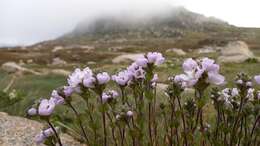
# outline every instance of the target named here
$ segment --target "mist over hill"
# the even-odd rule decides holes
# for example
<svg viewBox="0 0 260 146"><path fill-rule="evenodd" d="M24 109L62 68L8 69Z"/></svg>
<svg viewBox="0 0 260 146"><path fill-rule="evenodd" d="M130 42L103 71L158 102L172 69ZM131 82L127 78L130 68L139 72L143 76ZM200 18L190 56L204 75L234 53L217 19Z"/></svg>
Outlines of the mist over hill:
<svg viewBox="0 0 260 146"><path fill-rule="evenodd" d="M226 22L212 17L206 17L200 14L194 13L188 10L183 7L167 7L163 10L159 11L152 12L154 13L135 15L137 14L131 14L131 12L126 12L121 14L115 15L104 15L98 18L91 22L87 21L83 21L77 25L73 32L70 33L64 36L67 37L91 37L95 36L102 37L102 35L107 37L109 36L113 38L118 37L134 38L153 37L178 37L184 35L182 31L210 32L219 31L219 27L223 29L233 27Z"/></svg>
<svg viewBox="0 0 260 146"><path fill-rule="evenodd" d="M164 49L176 47L184 49L194 49L202 47L206 45L225 45L228 41L241 40L247 42L251 48L259 48L260 29L254 28L240 28L230 24L217 18L204 16L204 15L192 12L183 7L164 6L164 8L156 9L153 11L146 12L132 11L123 11L120 13L113 14L109 13L100 15L94 19L87 19L83 20L70 32L57 39L40 43L39 44L43 46L47 46L48 48L52 48L56 46L69 46L77 48L81 45L88 45L97 50L101 50L111 48L119 48L123 51L137 51L148 50L154 48L160 48ZM37 44L32 46L37 46Z"/></svg>

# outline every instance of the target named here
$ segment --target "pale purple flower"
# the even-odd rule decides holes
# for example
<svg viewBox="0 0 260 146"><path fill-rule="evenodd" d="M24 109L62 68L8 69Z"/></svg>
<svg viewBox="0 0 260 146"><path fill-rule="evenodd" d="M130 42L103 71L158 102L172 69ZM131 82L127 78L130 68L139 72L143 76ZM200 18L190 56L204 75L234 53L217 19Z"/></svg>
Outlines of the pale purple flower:
<svg viewBox="0 0 260 146"><path fill-rule="evenodd" d="M112 80L116 82L118 84L122 86L126 86L129 80L130 80L130 76L128 71L126 70L120 72L116 75L113 75L112 78Z"/></svg>
<svg viewBox="0 0 260 146"><path fill-rule="evenodd" d="M133 116L133 112L131 111L127 111L126 115L129 117L132 117Z"/></svg>
<svg viewBox="0 0 260 146"><path fill-rule="evenodd" d="M51 129L53 128L49 128L45 130L44 129L43 134L47 137L49 137L54 135L55 134L53 130ZM57 127L55 127L55 130L58 131L60 129Z"/></svg>
<svg viewBox="0 0 260 146"><path fill-rule="evenodd" d="M35 136L35 141L37 145L38 143L38 145L42 143L46 140L46 135L45 137L42 131L41 133Z"/></svg>
<svg viewBox="0 0 260 146"><path fill-rule="evenodd" d="M146 66L147 68L148 60L146 58L142 57L143 58L139 58L135 61L137 65L145 68Z"/></svg>
<svg viewBox="0 0 260 146"><path fill-rule="evenodd" d="M154 74L153 78L152 78L151 82L158 82L159 79L158 74Z"/></svg>
<svg viewBox="0 0 260 146"><path fill-rule="evenodd" d="M149 63L154 63L155 65L159 65L163 63L165 60L165 59L162 55L161 53L155 52L149 52L149 54L148 52L146 56Z"/></svg>
<svg viewBox="0 0 260 146"><path fill-rule="evenodd" d="M108 73L106 72L101 72L103 73L98 73L96 77L99 85L102 85L107 83L110 79L110 77Z"/></svg>
<svg viewBox="0 0 260 146"><path fill-rule="evenodd" d="M77 67L71 75L69 75L68 81L68 85L72 87L77 87L81 82L82 84L83 77L84 79L84 75L83 71L82 71L78 68Z"/></svg>
<svg viewBox="0 0 260 146"><path fill-rule="evenodd" d="M242 85L243 84L243 80L240 79L236 81L237 84Z"/></svg>
<svg viewBox="0 0 260 146"><path fill-rule="evenodd" d="M145 77L146 72L144 71L142 67L137 65L136 63L132 63L127 69L128 73L129 73L129 77L131 78L140 79L144 79Z"/></svg>
<svg viewBox="0 0 260 146"><path fill-rule="evenodd" d="M96 78L95 78L91 76L92 77L86 78L84 78L83 81L83 86L89 88L94 88L96 83Z"/></svg>
<svg viewBox="0 0 260 146"><path fill-rule="evenodd" d="M250 87L247 91L247 95L246 98L247 98L251 101L255 100L254 99L254 93L255 89L251 88Z"/></svg>
<svg viewBox="0 0 260 146"><path fill-rule="evenodd" d="M33 116L37 114L37 109L33 108L31 108L27 111L28 115Z"/></svg>
<svg viewBox="0 0 260 146"><path fill-rule="evenodd" d="M40 144L44 142L47 138L54 135L55 134L53 130L50 128L47 129L42 131L41 130L40 134L36 135L35 140L36 144ZM55 127L55 130L58 131L58 127Z"/></svg>
<svg viewBox="0 0 260 146"><path fill-rule="evenodd" d="M192 59L192 58L188 58L190 59L185 60L182 66L185 73L184 75L178 77L181 77L184 86L190 87L194 86L197 82L202 76L202 75L206 73L208 78L205 81L205 82L217 85L221 85L225 83L225 77L219 74L219 65L215 64L215 61L211 59L207 58L205 58L201 60L198 62Z"/></svg>
<svg viewBox="0 0 260 146"><path fill-rule="evenodd" d="M203 58L201 63L202 67L202 69L208 72L219 72L219 65L215 64L215 61L211 59L207 58Z"/></svg>
<svg viewBox="0 0 260 146"><path fill-rule="evenodd" d="M254 78L257 84L260 84L260 75L256 75Z"/></svg>
<svg viewBox="0 0 260 146"><path fill-rule="evenodd" d="M252 87L252 83L253 82L249 81L247 82L246 83L247 88L248 87Z"/></svg>
<svg viewBox="0 0 260 146"><path fill-rule="evenodd" d="M183 69L185 73L189 72L193 72L198 66L197 62L191 58L189 58L185 60L182 66Z"/></svg>
<svg viewBox="0 0 260 146"><path fill-rule="evenodd" d="M239 95L239 92L237 88L233 88L231 92L231 96L234 97Z"/></svg>
<svg viewBox="0 0 260 146"><path fill-rule="evenodd" d="M42 116L47 116L51 115L54 110L55 106L55 102L53 100L43 99L43 101L42 99L38 108L38 114Z"/></svg>
<svg viewBox="0 0 260 146"><path fill-rule="evenodd" d="M216 85L223 85L225 82L225 77L217 73L209 72L208 73L208 82Z"/></svg>
<svg viewBox="0 0 260 146"><path fill-rule="evenodd" d="M117 98L119 94L117 94L119 93L114 90L110 90L106 92L103 92L102 95L102 102L104 103L108 101L116 98L116 96Z"/></svg>
<svg viewBox="0 0 260 146"><path fill-rule="evenodd" d="M74 88L70 86L64 86L63 88L63 92L65 97L69 97L73 94L74 90Z"/></svg>
<svg viewBox="0 0 260 146"><path fill-rule="evenodd" d="M51 100L53 100L54 101L56 105L64 104L65 102L64 98L58 94L57 90L53 90L51 96Z"/></svg>
<svg viewBox="0 0 260 146"><path fill-rule="evenodd" d="M257 95L257 99L260 100L260 92L258 90Z"/></svg>
<svg viewBox="0 0 260 146"><path fill-rule="evenodd" d="M93 76L93 74L92 70L88 67L87 67L83 69L82 72L84 76L84 78L87 78Z"/></svg>

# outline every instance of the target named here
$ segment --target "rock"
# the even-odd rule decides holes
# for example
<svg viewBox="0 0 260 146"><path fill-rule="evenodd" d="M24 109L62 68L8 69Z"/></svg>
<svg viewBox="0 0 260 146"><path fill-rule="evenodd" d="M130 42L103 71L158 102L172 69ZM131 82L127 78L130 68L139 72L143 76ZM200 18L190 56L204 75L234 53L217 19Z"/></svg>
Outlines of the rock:
<svg viewBox="0 0 260 146"><path fill-rule="evenodd" d="M52 69L52 71L51 69L49 73L53 74L66 76L70 75L71 72L66 70L60 69Z"/></svg>
<svg viewBox="0 0 260 146"><path fill-rule="evenodd" d="M197 50L198 54L202 54L211 53L215 53L216 51L217 50L210 46L205 46L201 48L200 48Z"/></svg>
<svg viewBox="0 0 260 146"><path fill-rule="evenodd" d="M144 56L144 54L125 54L118 56L111 61L114 63L129 63L130 61L134 61L139 58Z"/></svg>
<svg viewBox="0 0 260 146"><path fill-rule="evenodd" d="M36 135L41 131L44 126L44 125L36 121L30 120L25 118L13 116L11 116L5 113L0 112L0 145L3 146L36 146L36 144L34 141ZM70 136L66 134L61 134L61 139L64 146L87 146L76 141ZM45 146L42 143L41 146Z"/></svg>
<svg viewBox="0 0 260 146"><path fill-rule="evenodd" d="M92 61L88 61L87 64L89 65L93 65L98 64L96 62Z"/></svg>
<svg viewBox="0 0 260 146"><path fill-rule="evenodd" d="M219 62L223 62L238 63L244 62L246 60L250 58L254 58L254 54L252 53L248 47L248 46L245 42L241 41L232 41L234 42L229 42L226 46L221 48L221 55L218 59Z"/></svg>
<svg viewBox="0 0 260 146"><path fill-rule="evenodd" d="M61 50L64 50L65 48L61 46L55 46L53 50L51 51L54 53Z"/></svg>
<svg viewBox="0 0 260 146"><path fill-rule="evenodd" d="M33 59L29 59L25 62L27 62L27 64L29 64L33 63Z"/></svg>
<svg viewBox="0 0 260 146"><path fill-rule="evenodd" d="M172 52L180 56L182 56L186 55L186 52L181 49L177 48L170 48L172 49L168 49L167 48L166 53L171 52Z"/></svg>
<svg viewBox="0 0 260 146"><path fill-rule="evenodd" d="M66 61L61 59L58 57L54 58L53 57L52 64L52 65L59 66L63 66L67 64L67 62Z"/></svg>
<svg viewBox="0 0 260 146"><path fill-rule="evenodd" d="M168 86L167 84L159 83L158 82L157 87L156 89L160 92L161 91L162 92L166 90Z"/></svg>
<svg viewBox="0 0 260 146"><path fill-rule="evenodd" d="M23 60L19 60L19 65L21 66L25 65L24 61Z"/></svg>
<svg viewBox="0 0 260 146"><path fill-rule="evenodd" d="M18 72L29 73L37 75L40 75L40 73L36 72L33 70L25 68L19 65L14 62L7 62L3 64L2 65L2 69L7 72L10 73L14 73Z"/></svg>

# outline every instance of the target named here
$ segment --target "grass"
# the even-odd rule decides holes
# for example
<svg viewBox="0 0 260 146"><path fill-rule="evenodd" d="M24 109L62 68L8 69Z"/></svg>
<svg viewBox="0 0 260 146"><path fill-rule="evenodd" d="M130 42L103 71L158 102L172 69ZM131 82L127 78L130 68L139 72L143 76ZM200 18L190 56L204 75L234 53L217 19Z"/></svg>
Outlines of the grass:
<svg viewBox="0 0 260 146"><path fill-rule="evenodd" d="M26 110L28 106L32 104L34 100L43 97L49 97L52 90L56 88L66 84L66 77L57 75L44 75L40 76L34 75L24 75L17 78L15 82L11 88L11 90L14 89L18 92L25 94L25 97L18 103L14 105L3 110L11 114L22 116L24 116ZM232 86L232 81L234 80L235 76L238 72L244 72L252 76L260 73L260 63L248 63L238 63L237 64L231 63L226 63L221 65L221 71L225 76L229 84L228 86ZM160 77L160 82L165 82L170 74L172 75L181 73L181 62L187 57L201 57L197 54L189 54L184 57L178 57L174 54L168 53L167 56L167 60L170 60L159 68L158 67L157 71ZM112 64L108 61L106 65L98 66L101 64L92 65L91 69L92 68L98 71L106 71L112 74L118 71L127 66L127 64L120 65ZM0 70L0 89L4 89L12 77L12 75ZM206 55L212 58L216 58L217 55L215 53ZM30 66L33 68L45 67L41 65L42 66ZM74 67L70 67L66 70L73 70ZM86 65L79 65L83 67ZM170 59L174 57L176 59Z"/></svg>

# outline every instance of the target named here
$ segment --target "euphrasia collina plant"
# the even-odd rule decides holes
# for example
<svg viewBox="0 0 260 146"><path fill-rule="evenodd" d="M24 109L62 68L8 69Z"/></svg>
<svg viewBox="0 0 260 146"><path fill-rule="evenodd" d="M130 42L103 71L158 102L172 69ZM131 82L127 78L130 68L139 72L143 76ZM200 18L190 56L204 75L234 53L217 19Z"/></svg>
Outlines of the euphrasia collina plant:
<svg viewBox="0 0 260 146"><path fill-rule="evenodd" d="M256 146L260 145L260 92L257 88L257 84L260 84L260 76L256 76L252 78L247 75L242 73L237 75L234 83L235 87L225 87L226 83L224 76L220 74L220 66L213 60L208 58L196 59L189 58L185 60L182 66L183 73L169 77L167 87L164 94L158 94L156 90L159 77L155 72L156 67L162 64L165 60L161 53L154 52L150 52L138 59L127 68L111 76L106 72L95 72L88 68L80 69L78 68L68 77L66 85L53 91L49 99L41 99L35 102L28 111L28 115L39 117L49 125L40 132L35 139L36 143L44 143L48 145L63 145L58 133L59 128L54 126L52 119L52 114L57 106L65 106L75 114L75 120L79 128L78 139L90 146L125 146L129 145L136 146L206 146L211 145L218 146L222 145L229 146L245 145L246 146ZM77 107L74 101L79 97L84 101L83 109ZM108 85L116 85L116 89L108 88Z"/></svg>

